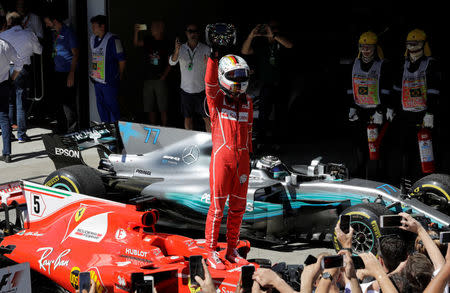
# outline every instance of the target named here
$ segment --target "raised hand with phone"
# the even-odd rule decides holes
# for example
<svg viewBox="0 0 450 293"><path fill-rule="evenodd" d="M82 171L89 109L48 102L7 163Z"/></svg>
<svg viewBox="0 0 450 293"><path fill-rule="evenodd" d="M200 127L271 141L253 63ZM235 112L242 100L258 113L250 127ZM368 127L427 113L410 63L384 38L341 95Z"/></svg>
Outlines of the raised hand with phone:
<svg viewBox="0 0 450 293"><path fill-rule="evenodd" d="M410 214L402 212L397 215L401 217L400 225L401 224L399 228L408 231L412 232L418 235L422 242L433 264L435 269L441 268L444 264L445 260L440 250L436 245L427 231L417 220L413 218Z"/></svg>
<svg viewBox="0 0 450 293"><path fill-rule="evenodd" d="M196 256L192 256L189 258L190 262L189 264L190 276L191 287L196 288L201 287L201 292L210 293L216 293L216 288L213 280L206 265L206 263L202 256L198 255Z"/></svg>
<svg viewBox="0 0 450 293"><path fill-rule="evenodd" d="M79 285L78 286L78 290L75 291L78 293L95 293L96 291L96 289L95 282L91 279L89 270L84 272L80 272L78 276Z"/></svg>
<svg viewBox="0 0 450 293"><path fill-rule="evenodd" d="M339 220L335 227L335 233L338 240L342 248L342 249L351 251L352 249L352 242L354 229L351 226L351 216L349 215L341 215ZM348 232L343 232L346 231Z"/></svg>

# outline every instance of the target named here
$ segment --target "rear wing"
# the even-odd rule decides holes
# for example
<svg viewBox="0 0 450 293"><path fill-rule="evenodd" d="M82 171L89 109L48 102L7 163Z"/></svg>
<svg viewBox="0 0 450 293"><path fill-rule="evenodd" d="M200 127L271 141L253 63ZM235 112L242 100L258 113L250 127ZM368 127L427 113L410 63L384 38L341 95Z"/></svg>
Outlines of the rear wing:
<svg viewBox="0 0 450 293"><path fill-rule="evenodd" d="M21 185L21 181L15 181L11 182L5 183L0 184L0 202L2 205L4 204L9 206L13 204L13 202L15 202L20 205L26 203L23 194L23 189Z"/></svg>
<svg viewBox="0 0 450 293"><path fill-rule="evenodd" d="M116 126L113 124L98 124L81 131L63 135L52 134L46 134L42 135L43 143L49 157L54 164L56 169L60 169L72 165L86 165L82 156L81 151L92 148L97 148L100 158L107 157L112 152L111 149L118 149L120 141L117 132Z"/></svg>

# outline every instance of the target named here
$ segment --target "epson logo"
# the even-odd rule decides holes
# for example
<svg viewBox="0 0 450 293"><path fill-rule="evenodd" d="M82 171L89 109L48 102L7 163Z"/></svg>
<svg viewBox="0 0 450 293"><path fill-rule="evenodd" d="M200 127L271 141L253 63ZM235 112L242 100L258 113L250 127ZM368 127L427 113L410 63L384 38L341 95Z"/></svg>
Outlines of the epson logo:
<svg viewBox="0 0 450 293"><path fill-rule="evenodd" d="M73 150L60 148L55 147L55 155L60 155L73 158L80 158L80 151Z"/></svg>

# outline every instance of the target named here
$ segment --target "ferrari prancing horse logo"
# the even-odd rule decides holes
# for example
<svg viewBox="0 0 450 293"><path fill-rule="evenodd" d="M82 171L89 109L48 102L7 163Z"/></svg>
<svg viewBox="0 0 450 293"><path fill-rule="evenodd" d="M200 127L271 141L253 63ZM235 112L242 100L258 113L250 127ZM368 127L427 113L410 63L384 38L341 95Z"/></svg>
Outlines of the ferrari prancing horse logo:
<svg viewBox="0 0 450 293"><path fill-rule="evenodd" d="M85 207L81 208L76 211L75 217L75 221L78 222L80 220L84 213L86 209Z"/></svg>

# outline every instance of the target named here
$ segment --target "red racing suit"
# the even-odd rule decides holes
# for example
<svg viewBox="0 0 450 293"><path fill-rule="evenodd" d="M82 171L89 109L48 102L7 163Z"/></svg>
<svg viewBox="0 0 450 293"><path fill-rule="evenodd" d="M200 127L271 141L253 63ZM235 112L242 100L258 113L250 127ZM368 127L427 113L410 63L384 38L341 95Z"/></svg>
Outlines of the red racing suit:
<svg viewBox="0 0 450 293"><path fill-rule="evenodd" d="M250 168L249 163L249 154L252 150L252 135L253 107L252 100L245 94L241 94L238 99L233 99L226 95L224 91L220 89L218 82L218 60L209 58L205 75L206 93L210 116L213 148L212 149L210 167L210 205L206 221L205 236L207 249L215 250L226 201L228 200L227 233L228 250L235 248L239 239L240 228L246 208L246 200Z"/></svg>

